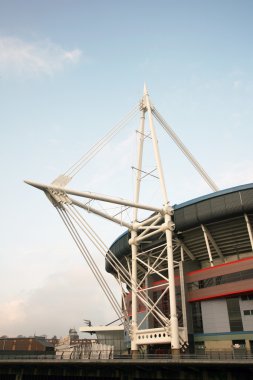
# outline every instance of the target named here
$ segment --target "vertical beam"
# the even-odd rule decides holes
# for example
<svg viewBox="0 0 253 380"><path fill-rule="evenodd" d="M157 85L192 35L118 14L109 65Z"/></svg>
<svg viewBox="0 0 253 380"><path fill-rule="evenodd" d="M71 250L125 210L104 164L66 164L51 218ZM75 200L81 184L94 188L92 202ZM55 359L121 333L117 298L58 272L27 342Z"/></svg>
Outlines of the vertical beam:
<svg viewBox="0 0 253 380"><path fill-rule="evenodd" d="M182 245L180 247L181 259L182 263L184 260L184 250Z"/></svg>
<svg viewBox="0 0 253 380"><path fill-rule="evenodd" d="M145 279L146 296L147 300L148 300L150 295L150 291L149 289L151 286L151 281L150 274L147 274L147 275ZM149 314L147 324L148 322L148 327L146 328L151 328L152 320L152 314ZM148 256L148 266L150 269L150 259ZM147 314L149 310L148 310L146 306L146 312ZM149 269L148 270L149 272Z"/></svg>
<svg viewBox="0 0 253 380"><path fill-rule="evenodd" d="M252 250L253 252L253 239L252 228L247 214L245 212L244 216L246 223L247 227L250 240Z"/></svg>
<svg viewBox="0 0 253 380"><path fill-rule="evenodd" d="M132 320L130 332L131 332L131 350L134 357L137 352L138 352L137 337L136 332L137 334L137 246L135 242L136 236L137 238L137 232L133 230L131 232L131 237L130 241L132 253L132 274L131 278L132 296Z"/></svg>
<svg viewBox="0 0 253 380"><path fill-rule="evenodd" d="M214 266L213 261L212 255L209 243L208 238L205 227L202 223L201 226L204 236L207 249L210 263L211 268L212 267Z"/></svg>
<svg viewBox="0 0 253 380"><path fill-rule="evenodd" d="M144 138L145 118L145 111L143 108L141 111L140 125L139 128L139 141L137 151L137 167L135 183L134 201L135 203L139 203L140 188L141 178L142 161L143 153ZM137 222L138 212L138 208L134 208L133 211L133 222Z"/></svg>
<svg viewBox="0 0 253 380"><path fill-rule="evenodd" d="M171 228L172 222L171 213L171 209L169 205L164 176L161 161L156 133L153 124L153 118L152 111L146 86L144 88L144 101L147 108L148 115L149 119L149 125L152 139L154 154L158 172L163 201L164 219L164 225L167 244L167 250L168 270L169 280L170 312L171 346L172 351L177 352L180 350L179 334L177 313L176 306L175 282L174 269L173 255L172 238L172 232Z"/></svg>
<svg viewBox="0 0 253 380"><path fill-rule="evenodd" d="M137 338L137 290L137 258L138 248L136 240L137 236L137 231L132 227L131 233L131 237L130 241L132 254L132 273L131 277L132 295L132 312L131 335L131 350L134 357L138 351ZM139 201L140 190L141 176L142 160L143 152L144 136L145 118L145 109L141 109L141 114L139 130L139 139L137 155L137 167L135 183L134 202L138 203ZM133 212L133 226L137 222L138 214L138 209L134 207Z"/></svg>
<svg viewBox="0 0 253 380"><path fill-rule="evenodd" d="M167 206L168 202L168 198L166 188L164 176L162 166L159 150L158 146L158 142L155 130L153 123L153 116L148 94L146 86L144 88L144 99L148 114L149 121L149 125L152 139L154 154L157 167L158 174L160 182L161 189L163 201L163 206Z"/></svg>
<svg viewBox="0 0 253 380"><path fill-rule="evenodd" d="M185 287L184 272L183 261L180 261L179 264L180 285L181 295L182 313L183 319L183 326L185 330L186 338L188 334L187 321L186 302L185 291Z"/></svg>

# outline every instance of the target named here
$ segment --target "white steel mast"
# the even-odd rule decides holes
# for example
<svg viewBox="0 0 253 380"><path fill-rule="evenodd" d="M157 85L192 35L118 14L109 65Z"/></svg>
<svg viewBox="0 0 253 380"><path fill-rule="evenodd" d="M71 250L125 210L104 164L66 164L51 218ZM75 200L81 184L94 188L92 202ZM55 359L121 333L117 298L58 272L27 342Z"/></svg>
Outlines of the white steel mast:
<svg viewBox="0 0 253 380"><path fill-rule="evenodd" d="M85 155L63 175L60 176L49 185L42 184L32 181L25 181L30 185L42 190L57 210L106 295L121 320L128 326L126 308L122 312L106 282L81 237L80 233L83 232L105 258L113 269L115 277L121 285L122 297L125 297L122 284L126 284L127 288L131 290L132 302L131 310L132 314L129 331L131 339L131 349L134 356L141 345L171 344L172 354L177 354L181 348L185 347L188 341L185 311L185 305L182 305L184 325L179 328L176 299L176 291L174 267L180 265L173 260L173 249L177 248L179 243L176 236L173 246L173 238L174 223L172 218L173 210L169 203L156 132L153 120L153 115L176 143L213 190L219 189L153 106L150 101L147 89L145 84L143 96L140 103L140 121L138 133L139 139L137 150L137 160L134 195L133 201L90 192L78 191L65 187L71 180L91 158L105 146L111 139L137 112L137 106L132 110L122 122L117 125ZM130 233L131 261L127 256L123 264L108 248L79 212L77 208L94 214L127 228ZM153 153L161 192L161 207L156 207L140 203L140 194L141 188L144 142L147 136L151 137ZM90 204L92 202L99 201L134 209L132 222L123 219L123 212L120 218ZM154 237L158 239L158 236L166 236L161 241L157 239L157 247L154 252L152 248L144 249L141 245ZM166 312L159 307L159 302L169 293L170 312ZM140 223L138 217L139 210L146 210L153 214ZM164 286L149 284L149 277L153 274L161 280ZM138 301L145 307L145 313L141 316L138 312ZM181 242L182 249L191 259L195 258ZM156 301L150 294L156 290L160 292ZM155 323L149 324L150 316ZM181 284L183 288L183 278Z"/></svg>
<svg viewBox="0 0 253 380"><path fill-rule="evenodd" d="M172 231L174 227L171 216L173 211L169 204L160 155L156 133L153 122L152 110L146 85L144 85L144 92L141 107L141 118L139 136L140 134L140 140L138 148L138 158L134 201L138 204L140 189L140 176L142 164L143 145L144 137L145 113L148 114L149 127L152 139L153 149L160 185L162 195L164 222L161 226L166 235L168 269L169 289L170 313L170 325L171 345L172 351L179 351L180 347L179 337L178 322L176 306L175 284L174 273L173 253L172 242ZM136 258L138 247L137 230L134 228L137 221L137 214L138 210L137 207L134 211L133 229L132 229L130 242L132 250L132 278L133 284L132 305L132 351L137 350L137 337L136 333L137 315L137 304L136 289L137 277Z"/></svg>

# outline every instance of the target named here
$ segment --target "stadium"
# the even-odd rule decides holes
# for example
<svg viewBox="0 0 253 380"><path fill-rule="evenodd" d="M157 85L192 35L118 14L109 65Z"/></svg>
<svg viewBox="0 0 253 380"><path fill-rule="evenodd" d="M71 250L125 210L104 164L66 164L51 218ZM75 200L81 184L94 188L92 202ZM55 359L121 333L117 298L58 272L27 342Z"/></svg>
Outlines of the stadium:
<svg viewBox="0 0 253 380"><path fill-rule="evenodd" d="M196 352L207 350L246 350L253 352L253 239L252 231L253 215L253 184L248 184L216 192L173 206L174 211L173 220L176 226L173 232L174 252L174 260L179 263L175 271L177 307L179 325L183 326L184 318L188 332L189 349ZM160 298L164 290L166 280L158 280L157 274L150 274L148 279L151 297L154 302L159 299L158 305L160 310L167 316L170 312L168 291ZM129 231L122 235L111 245L110 250L126 267L130 260L131 250L129 243ZM140 246L140 250L147 252L147 259L152 260L160 254L164 246L165 236L161 235ZM145 329L151 329L157 326L157 320L153 317L145 319ZM138 302L138 320L144 317L147 312L144 303ZM131 318L131 291L125 298L128 314ZM112 267L106 261L106 271L113 273ZM185 305L182 306L182 288L185 292ZM142 277L141 268L140 267L138 274Z"/></svg>
<svg viewBox="0 0 253 380"><path fill-rule="evenodd" d="M124 339L128 349L135 355L141 351L150 352L164 351L177 355L181 352L196 352L206 350L222 350L253 351L253 184L243 185L221 191L159 113L150 101L146 86L144 86L144 94L138 105L117 125L64 174L59 176L49 185L29 181L25 182L43 191L56 209L109 301L121 323ZM137 152L135 172L135 179L133 200L129 200L90 192L77 191L66 187L72 179L138 112L141 117L138 131ZM168 198L156 131L154 124L155 119L162 127L214 192L204 196L171 206ZM126 230L109 248L96 233L96 227L92 228L80 213L79 209L113 222ZM105 259L106 271L113 275L120 287L121 295L121 303L119 303L96 263L80 233L90 240ZM148 176L155 177L160 189L159 206L141 203L141 189L145 194L150 190L142 181ZM150 141L154 163L154 169L148 171L144 164L144 145ZM117 326L100 328L97 330L106 333L120 330ZM79 329L87 332L96 330L93 326ZM116 214L112 205L119 207ZM129 212L133 213L129 219Z"/></svg>

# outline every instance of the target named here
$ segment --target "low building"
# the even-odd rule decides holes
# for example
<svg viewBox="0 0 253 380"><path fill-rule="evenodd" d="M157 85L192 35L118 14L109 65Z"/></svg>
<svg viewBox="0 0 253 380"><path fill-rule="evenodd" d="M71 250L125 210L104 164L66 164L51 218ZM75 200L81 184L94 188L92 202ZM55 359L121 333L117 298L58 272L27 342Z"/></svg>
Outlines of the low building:
<svg viewBox="0 0 253 380"><path fill-rule="evenodd" d="M127 354L129 346L129 341L128 336L125 335L124 326L108 325L110 326L90 326L80 327L80 331L85 333L96 334L97 339L97 343L106 346L112 346L113 348L114 355L118 355Z"/></svg>
<svg viewBox="0 0 253 380"><path fill-rule="evenodd" d="M0 337L0 355L15 355L13 356L22 355L54 355L55 352L54 348L54 344L50 342L44 337L14 337L16 338Z"/></svg>

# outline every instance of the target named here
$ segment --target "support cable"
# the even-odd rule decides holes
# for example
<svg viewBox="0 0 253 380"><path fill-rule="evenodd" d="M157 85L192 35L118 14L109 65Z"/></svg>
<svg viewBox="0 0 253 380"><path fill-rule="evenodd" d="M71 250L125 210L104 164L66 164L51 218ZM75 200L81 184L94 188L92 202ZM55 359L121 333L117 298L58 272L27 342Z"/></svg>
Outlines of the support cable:
<svg viewBox="0 0 253 380"><path fill-rule="evenodd" d="M101 287L113 308L117 315L121 319L125 319L122 315L122 311L120 306L114 295L108 285L101 272L94 261L83 241L73 224L70 218L65 209L61 211L57 206L57 210L60 216L70 233L72 237L79 249L83 257L94 275Z"/></svg>
<svg viewBox="0 0 253 380"><path fill-rule="evenodd" d="M64 177L65 176L73 178L92 158L111 140L137 113L140 105L136 105L125 117L100 140L94 145L74 164L64 173Z"/></svg>
<svg viewBox="0 0 253 380"><path fill-rule="evenodd" d="M128 273L124 267L116 257L115 257L111 251L112 256L106 255L108 251L107 247L95 232L78 212L72 205L72 210L68 204L68 209L73 217L75 221L86 235L92 242L100 252L112 266L116 271L120 271L121 275L128 287L132 290L132 286L130 278ZM154 308L154 303L152 299L148 297L148 299L142 295L137 292L137 296L140 300L146 307L150 308ZM161 312L158 308L153 310L153 315L161 324L166 318ZM79 219L75 214L74 216L73 210L77 214L79 214ZM79 224L82 223L83 227Z"/></svg>
<svg viewBox="0 0 253 380"><path fill-rule="evenodd" d="M206 172L201 166L195 158L183 143L172 129L169 124L165 121L155 108L153 106L152 111L153 114L160 124L169 135L176 144L187 158L192 164L198 172L210 187L213 191L218 191L219 189L215 182L214 182Z"/></svg>
<svg viewBox="0 0 253 380"><path fill-rule="evenodd" d="M115 310L118 316L119 313L122 319L122 317L121 308L107 284L100 271L89 252L83 241L66 211L65 209L63 212L62 210L60 216L62 216L62 218L70 233L73 238L86 261L99 283L105 293L109 299L110 302Z"/></svg>
<svg viewBox="0 0 253 380"><path fill-rule="evenodd" d="M78 225L86 235L93 243L103 256L109 263L113 268L115 271L120 270L121 274L125 281L129 281L129 275L127 271L124 267L111 251L108 252L111 253L111 256L107 255L108 249L104 243L99 237L96 233L91 227L84 219L80 213L72 206L72 207L68 205L68 209L72 216L72 217Z"/></svg>

